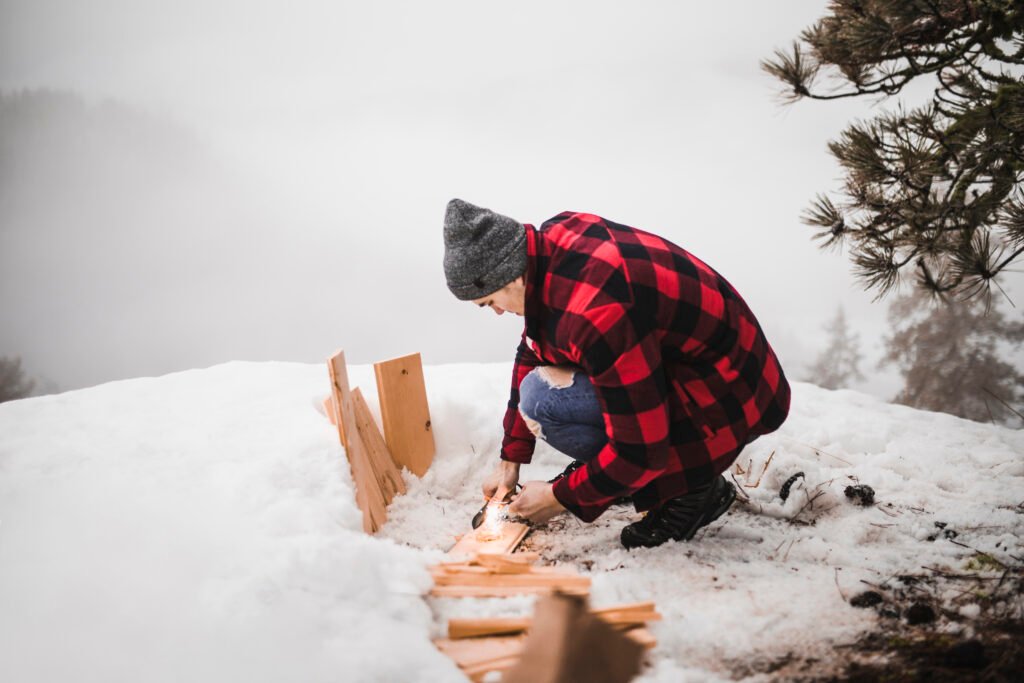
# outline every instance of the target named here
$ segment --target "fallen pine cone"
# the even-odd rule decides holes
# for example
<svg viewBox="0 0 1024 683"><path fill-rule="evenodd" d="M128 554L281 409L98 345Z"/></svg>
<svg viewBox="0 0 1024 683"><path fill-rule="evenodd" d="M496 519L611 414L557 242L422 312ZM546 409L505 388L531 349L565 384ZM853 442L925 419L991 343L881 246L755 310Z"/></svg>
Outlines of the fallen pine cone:
<svg viewBox="0 0 1024 683"><path fill-rule="evenodd" d="M846 487L844 493L847 498L863 506L868 506L874 504L875 500L875 492L870 486L864 485L852 485Z"/></svg>

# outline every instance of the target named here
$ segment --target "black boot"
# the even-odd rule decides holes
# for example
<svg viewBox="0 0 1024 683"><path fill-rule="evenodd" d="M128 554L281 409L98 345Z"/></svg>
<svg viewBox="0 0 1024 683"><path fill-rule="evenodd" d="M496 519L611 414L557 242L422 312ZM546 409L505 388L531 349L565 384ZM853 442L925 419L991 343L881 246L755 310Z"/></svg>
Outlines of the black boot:
<svg viewBox="0 0 1024 683"><path fill-rule="evenodd" d="M671 499L658 508L648 512L644 518L623 528L620 538L623 546L629 549L637 547L654 547L671 540L691 540L698 529L712 522L726 512L736 498L735 486L720 475L710 483L681 496Z"/></svg>

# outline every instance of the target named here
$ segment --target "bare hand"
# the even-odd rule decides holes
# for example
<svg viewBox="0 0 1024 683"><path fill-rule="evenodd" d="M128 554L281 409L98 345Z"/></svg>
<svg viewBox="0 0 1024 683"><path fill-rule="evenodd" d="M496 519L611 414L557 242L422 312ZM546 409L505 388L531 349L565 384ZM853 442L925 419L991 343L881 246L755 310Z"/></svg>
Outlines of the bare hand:
<svg viewBox="0 0 1024 683"><path fill-rule="evenodd" d="M501 460L484 481L482 488L484 498L489 501L493 500L504 501L515 488L519 481L520 463Z"/></svg>
<svg viewBox="0 0 1024 683"><path fill-rule="evenodd" d="M554 495L552 484L540 481L530 481L525 484L522 490L509 507L509 513L527 519L536 524L542 524L557 515L565 511L565 509Z"/></svg>

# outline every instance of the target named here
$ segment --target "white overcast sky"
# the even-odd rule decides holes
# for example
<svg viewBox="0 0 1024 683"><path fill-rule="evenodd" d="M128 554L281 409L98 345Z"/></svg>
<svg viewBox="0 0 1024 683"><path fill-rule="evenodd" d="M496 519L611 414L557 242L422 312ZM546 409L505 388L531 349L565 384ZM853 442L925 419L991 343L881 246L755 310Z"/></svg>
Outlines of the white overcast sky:
<svg viewBox="0 0 1024 683"><path fill-rule="evenodd" d="M877 357L885 310L860 289L843 254L819 252L798 217L817 192L837 189L840 175L825 146L853 118L871 115L872 101L779 103L780 85L759 70L758 60L785 46L827 9L824 0L693 2L428 2L110 1L0 0L0 89L45 88L72 91L97 104L111 98L195 139L202 164L138 169L130 183L108 155L96 153L65 187L59 168L30 168L0 190L0 355L21 355L28 371L65 389L241 359L319 361L340 347L354 363L367 363L419 350L427 363L511 360L523 322L456 301L444 286L441 228L446 200L457 196L535 225L565 209L590 212L662 234L709 262L734 284L754 310L795 379L825 343L824 325L842 303L870 358ZM863 388L885 395L893 383L868 366ZM44 165L59 164L63 148L54 142ZM165 161L178 153L164 149L152 157Z"/></svg>

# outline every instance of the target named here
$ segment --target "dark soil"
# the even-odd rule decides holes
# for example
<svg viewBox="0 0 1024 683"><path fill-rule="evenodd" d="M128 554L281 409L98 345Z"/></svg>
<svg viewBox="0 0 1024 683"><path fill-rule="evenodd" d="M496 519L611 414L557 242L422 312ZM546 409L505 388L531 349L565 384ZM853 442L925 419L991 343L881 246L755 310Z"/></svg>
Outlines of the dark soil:
<svg viewBox="0 0 1024 683"><path fill-rule="evenodd" d="M738 679L766 673L772 681L882 683L954 682L1017 683L1024 680L1024 611L1021 606L1021 597L1024 592L1024 569L1003 567L1003 573L982 572L975 574L936 572L914 575L900 575L849 598L851 606L875 610L879 617L876 630L852 644L836 646L830 656L789 654L769 661L738 661L731 667L733 676ZM964 589L963 598L982 608L976 619L965 619L959 612L960 600L942 602L951 584ZM984 567L983 558L976 563Z"/></svg>
<svg viewBox="0 0 1024 683"><path fill-rule="evenodd" d="M905 639L876 633L857 644L859 654L886 655L885 661L870 662L852 661L840 675L816 680L844 681L863 683L878 681L893 682L958 681L1020 682L1024 668L1024 624L1020 621L1006 621L980 625L969 638L924 633Z"/></svg>

